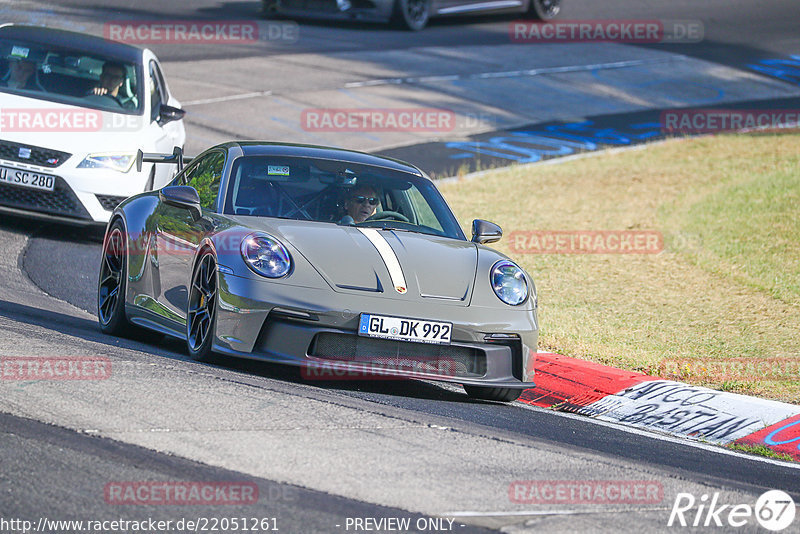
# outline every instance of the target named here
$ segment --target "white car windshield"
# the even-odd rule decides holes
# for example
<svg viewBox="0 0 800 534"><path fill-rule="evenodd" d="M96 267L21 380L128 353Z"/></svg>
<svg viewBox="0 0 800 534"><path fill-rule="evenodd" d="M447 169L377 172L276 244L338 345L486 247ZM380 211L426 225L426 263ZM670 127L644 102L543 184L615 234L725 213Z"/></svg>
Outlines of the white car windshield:
<svg viewBox="0 0 800 534"><path fill-rule="evenodd" d="M426 179L404 172L367 165L331 160L289 157L247 156L234 161L226 197L225 214L245 215L325 222L343 225L389 228L464 239L458 223L437 189Z"/></svg>
<svg viewBox="0 0 800 534"><path fill-rule="evenodd" d="M11 93L83 107L127 114L140 114L142 107L139 88L138 70L135 64L97 55L87 51L65 49L36 43L10 39L1 39L0 47L0 92Z"/></svg>

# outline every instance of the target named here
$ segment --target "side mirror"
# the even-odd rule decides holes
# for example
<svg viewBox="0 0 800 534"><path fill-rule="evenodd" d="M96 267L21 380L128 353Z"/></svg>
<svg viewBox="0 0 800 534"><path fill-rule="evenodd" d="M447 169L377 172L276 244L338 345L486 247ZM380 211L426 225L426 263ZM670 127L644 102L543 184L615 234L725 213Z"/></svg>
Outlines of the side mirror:
<svg viewBox="0 0 800 534"><path fill-rule="evenodd" d="M180 120L185 116L186 112L185 110L164 104L162 104L159 109L159 117L158 121L159 125L163 125L169 122Z"/></svg>
<svg viewBox="0 0 800 534"><path fill-rule="evenodd" d="M500 240L502 236L502 230L500 226L491 222L479 219L474 219L472 225L472 236L471 241L476 243L483 244L496 242Z"/></svg>
<svg viewBox="0 0 800 534"><path fill-rule="evenodd" d="M199 196L196 190L190 186L167 186L159 191L159 197L161 201L169 205L189 210L191 212L193 219L197 220L201 217L202 213Z"/></svg>

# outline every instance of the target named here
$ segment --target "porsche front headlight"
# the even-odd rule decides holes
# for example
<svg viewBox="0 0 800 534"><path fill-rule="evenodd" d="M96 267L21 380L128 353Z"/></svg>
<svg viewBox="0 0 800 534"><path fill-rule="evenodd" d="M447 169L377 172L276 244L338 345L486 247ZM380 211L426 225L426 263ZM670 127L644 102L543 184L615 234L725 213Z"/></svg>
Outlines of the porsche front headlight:
<svg viewBox="0 0 800 534"><path fill-rule="evenodd" d="M270 278L280 278L287 275L291 271L292 263L291 256L285 246L278 239L268 234L258 233L249 235L242 240L241 247L241 254L247 266L257 274Z"/></svg>
<svg viewBox="0 0 800 534"><path fill-rule="evenodd" d="M520 267L508 260L501 260L494 264L490 272L490 282L494 291L498 298L507 304L514 306L521 304L527 299L528 293L528 285L524 273Z"/></svg>
<svg viewBox="0 0 800 534"><path fill-rule="evenodd" d="M128 172L135 160L136 154L106 153L88 154L78 166L78 168L100 168L111 169L123 173Z"/></svg>

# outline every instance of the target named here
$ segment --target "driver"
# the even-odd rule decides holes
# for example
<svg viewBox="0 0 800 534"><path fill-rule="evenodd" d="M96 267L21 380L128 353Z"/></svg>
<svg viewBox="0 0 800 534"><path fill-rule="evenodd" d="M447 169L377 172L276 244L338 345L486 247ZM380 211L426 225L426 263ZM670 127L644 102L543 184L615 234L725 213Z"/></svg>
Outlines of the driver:
<svg viewBox="0 0 800 534"><path fill-rule="evenodd" d="M30 60L17 58L11 58L8 72L7 79L1 82L0 85L14 89L38 90L35 80L36 63Z"/></svg>
<svg viewBox="0 0 800 534"><path fill-rule="evenodd" d="M103 66L99 79L99 85L93 88L87 95L107 95L112 97L121 105L123 104L118 100L119 90L125 80L126 74L126 70L123 64L112 61L107 61Z"/></svg>
<svg viewBox="0 0 800 534"><path fill-rule="evenodd" d="M359 185L350 191L345 202L344 206L346 214L342 220L344 222L345 218L350 217L356 223L363 222L375 213L379 202L378 193L371 185Z"/></svg>

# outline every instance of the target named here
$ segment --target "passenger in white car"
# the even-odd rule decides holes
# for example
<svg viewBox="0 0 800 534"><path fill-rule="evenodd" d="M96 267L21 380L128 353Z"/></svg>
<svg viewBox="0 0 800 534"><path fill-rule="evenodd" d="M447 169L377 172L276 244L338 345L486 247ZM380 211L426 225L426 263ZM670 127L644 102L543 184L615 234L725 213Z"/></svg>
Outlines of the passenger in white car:
<svg viewBox="0 0 800 534"><path fill-rule="evenodd" d="M36 83L35 76L36 66L35 62L25 59L9 58L9 70L7 75L0 82L3 87L14 89L39 90L39 88Z"/></svg>

